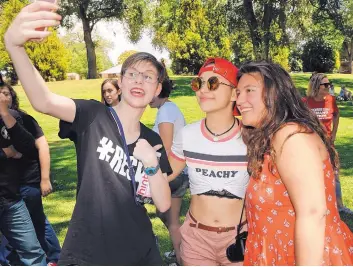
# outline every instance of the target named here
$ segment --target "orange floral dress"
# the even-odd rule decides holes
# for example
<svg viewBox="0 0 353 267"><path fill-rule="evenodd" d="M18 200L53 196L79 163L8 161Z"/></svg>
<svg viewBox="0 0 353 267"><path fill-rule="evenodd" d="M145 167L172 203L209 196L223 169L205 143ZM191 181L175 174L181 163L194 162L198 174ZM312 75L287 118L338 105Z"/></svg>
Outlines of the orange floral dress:
<svg viewBox="0 0 353 267"><path fill-rule="evenodd" d="M251 178L246 195L246 206L248 225L248 236L246 245L244 265L295 265L294 233L295 223L295 212L287 191L276 169L269 171L269 156L265 156L262 172L259 179L255 179ZM327 209L325 237L324 258L322 265L353 265L353 235L345 223L341 221L336 204L335 187L335 179L333 169L329 159L323 162L325 182L325 188Z"/></svg>

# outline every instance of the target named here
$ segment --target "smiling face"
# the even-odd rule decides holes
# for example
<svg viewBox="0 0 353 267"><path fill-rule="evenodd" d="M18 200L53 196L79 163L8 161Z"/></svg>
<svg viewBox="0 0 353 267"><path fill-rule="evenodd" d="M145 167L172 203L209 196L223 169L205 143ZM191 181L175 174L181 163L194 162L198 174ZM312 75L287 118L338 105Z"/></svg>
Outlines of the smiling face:
<svg viewBox="0 0 353 267"><path fill-rule="evenodd" d="M262 76L258 73L250 73L248 74L244 74L240 79L236 90L237 96L237 106L242 116L242 123L247 126L251 126L257 128L260 124L266 113L266 109L263 98L263 91L264 85Z"/></svg>
<svg viewBox="0 0 353 267"><path fill-rule="evenodd" d="M118 104L119 102L119 95L121 94L121 90L116 88L112 83L108 82L104 84L102 88L102 95L106 103L110 106L114 106Z"/></svg>
<svg viewBox="0 0 353 267"><path fill-rule="evenodd" d="M148 61L140 61L135 64L127 68L124 74L119 81L119 86L122 91L122 101L124 101L133 107L138 108L145 108L152 100L156 96L158 96L161 90L161 85L158 80L158 73L156 67Z"/></svg>
<svg viewBox="0 0 353 267"><path fill-rule="evenodd" d="M235 88L231 85L229 81L220 75L215 73L212 71L207 71L202 73L200 77L202 81L202 85L200 89L196 93L197 100L201 108L204 112L208 113L228 108L232 111L233 104L236 99ZM208 79L212 77L217 77L221 83L217 89L212 91L208 89L207 84Z"/></svg>

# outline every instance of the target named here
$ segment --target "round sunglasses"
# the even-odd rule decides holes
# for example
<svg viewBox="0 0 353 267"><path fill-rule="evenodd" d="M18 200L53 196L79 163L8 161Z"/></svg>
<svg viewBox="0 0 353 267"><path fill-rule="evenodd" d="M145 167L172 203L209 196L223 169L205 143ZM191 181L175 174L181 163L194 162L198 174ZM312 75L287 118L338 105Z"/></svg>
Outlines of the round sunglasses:
<svg viewBox="0 0 353 267"><path fill-rule="evenodd" d="M234 88L234 86L229 84L224 83L219 80L218 77L214 76L212 77L210 77L207 81L207 88L211 91L215 91L221 84L224 85ZM192 90L196 92L197 91L201 89L201 88L205 82L199 77L194 77L191 82L191 86Z"/></svg>

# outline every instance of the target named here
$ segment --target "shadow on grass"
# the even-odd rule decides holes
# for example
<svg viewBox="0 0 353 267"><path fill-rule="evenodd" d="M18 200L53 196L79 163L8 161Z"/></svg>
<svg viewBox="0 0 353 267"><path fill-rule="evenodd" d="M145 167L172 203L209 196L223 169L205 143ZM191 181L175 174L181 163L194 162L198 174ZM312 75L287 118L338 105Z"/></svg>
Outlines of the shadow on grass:
<svg viewBox="0 0 353 267"><path fill-rule="evenodd" d="M342 76L339 76L339 78L334 78L334 76L329 75L329 77L328 77L333 84L335 85L335 89L337 88L341 88L339 87L344 86L349 89L352 88L353 88L353 82L352 77L351 75L347 75L347 78L343 78Z"/></svg>
<svg viewBox="0 0 353 267"><path fill-rule="evenodd" d="M69 221L63 221L65 222L60 222L52 223L51 221L51 224L53 227L56 233L61 233L59 232L65 231L66 233L69 223Z"/></svg>
<svg viewBox="0 0 353 267"><path fill-rule="evenodd" d="M195 93L196 92L192 91L190 84L192 77L189 76L185 77L180 76L178 77L174 76L176 77L171 77L171 80L173 80L175 84L175 90L172 91L171 96L172 97L191 96L195 96Z"/></svg>
<svg viewBox="0 0 353 267"><path fill-rule="evenodd" d="M339 107L340 117L353 118L353 102L351 101L348 101L344 102L337 102L337 103Z"/></svg>
<svg viewBox="0 0 353 267"><path fill-rule="evenodd" d="M302 96L306 96L306 93L309 81L310 75L306 75L302 74L304 75L293 75L292 78L295 85L298 90Z"/></svg>
<svg viewBox="0 0 353 267"><path fill-rule="evenodd" d="M50 143L51 160L52 179L55 192L60 192L60 196L68 199L72 200L72 191L76 191L77 179L76 156L76 151L73 143L69 141L65 140L53 142Z"/></svg>

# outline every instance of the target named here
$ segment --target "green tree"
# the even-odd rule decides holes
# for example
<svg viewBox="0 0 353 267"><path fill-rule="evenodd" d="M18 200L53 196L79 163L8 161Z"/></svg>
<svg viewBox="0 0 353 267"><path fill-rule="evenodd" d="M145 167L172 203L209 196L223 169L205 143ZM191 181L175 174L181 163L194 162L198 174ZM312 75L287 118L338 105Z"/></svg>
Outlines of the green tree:
<svg viewBox="0 0 353 267"><path fill-rule="evenodd" d="M120 65L121 63L122 65L124 61L130 56L138 52L139 51L132 50L129 50L125 51L119 55L117 63Z"/></svg>
<svg viewBox="0 0 353 267"><path fill-rule="evenodd" d="M340 32L344 39L343 42L344 53L348 56L346 59L350 62L349 67L350 74L352 72L351 63L353 59L353 5L353 1L349 0L311 0L312 4L316 7L318 11L317 16L321 19L330 19L335 28Z"/></svg>
<svg viewBox="0 0 353 267"><path fill-rule="evenodd" d="M289 49L293 44L297 44L300 36L305 32L310 25L309 19L313 8L308 4L308 0L278 0L274 1L262 0L228 0L227 5L227 20L230 32L235 33L241 32L249 38L252 44L253 58L259 60L263 59L267 60L280 61L284 67L288 67L288 59L282 58L289 55Z"/></svg>
<svg viewBox="0 0 353 267"><path fill-rule="evenodd" d="M70 55L69 66L68 68L69 72L79 73L81 77L86 77L88 70L88 66L85 49L85 44L83 40L83 36L81 32L69 32L61 39L69 51ZM98 73L107 69L113 66L111 61L108 56L108 49L111 48L112 44L98 36L94 36L97 40L94 41L95 45L95 50L97 62L97 71Z"/></svg>
<svg viewBox="0 0 353 267"><path fill-rule="evenodd" d="M160 0L154 11L152 27L153 29L153 44L159 48L165 48L169 51L172 62L172 68L175 74L184 73L196 74L207 57L216 56L232 59L232 43L226 27L225 5L225 1L197 0Z"/></svg>
<svg viewBox="0 0 353 267"><path fill-rule="evenodd" d="M93 79L98 77L97 68L97 60L96 49L92 34L96 24L101 21L118 19L122 21L128 34L128 36L132 41L136 41L140 38L142 29L144 24L143 22L144 8L147 4L146 1L140 0L103 0L60 0L60 13L64 16L63 25L68 28L73 28L77 18L82 22L85 46L86 50L88 66L88 70L87 79Z"/></svg>
<svg viewBox="0 0 353 267"><path fill-rule="evenodd" d="M63 44L58 37L55 30L54 30L52 34L42 42L30 42L24 45L30 59L46 81L53 80L51 79L60 80L65 79L66 73L68 67L69 55ZM12 0L3 4L3 9L0 18L0 36L3 36L13 19L28 2L19 0ZM17 78L14 71L10 58L5 48L3 37L0 41L0 69L4 69L10 72L13 82L16 82Z"/></svg>
<svg viewBox="0 0 353 267"><path fill-rule="evenodd" d="M332 72L335 65L335 54L334 50L331 45L327 43L321 38L313 39L306 43L303 49L302 59L303 63L303 71L308 72L313 72L315 71L324 73L328 72Z"/></svg>

